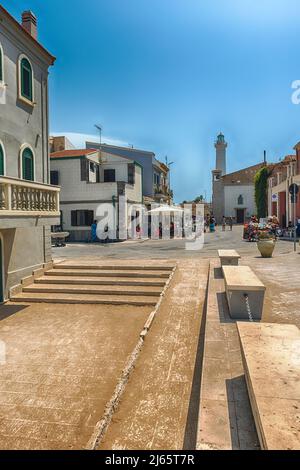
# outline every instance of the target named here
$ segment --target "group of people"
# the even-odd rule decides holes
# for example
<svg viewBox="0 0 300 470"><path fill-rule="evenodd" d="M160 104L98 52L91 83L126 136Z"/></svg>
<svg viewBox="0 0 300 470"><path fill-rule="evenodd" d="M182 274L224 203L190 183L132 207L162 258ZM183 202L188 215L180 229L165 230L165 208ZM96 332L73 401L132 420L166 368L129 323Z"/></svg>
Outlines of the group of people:
<svg viewBox="0 0 300 470"><path fill-rule="evenodd" d="M251 241L257 241L262 233L271 235L275 240L278 236L280 227L278 218L275 215L265 220L261 219L260 222L254 214L250 219L249 223L245 225L244 230L244 239Z"/></svg>
<svg viewBox="0 0 300 470"><path fill-rule="evenodd" d="M222 223L222 231L226 231L226 225L228 225L230 229L231 232L233 229L233 217L225 218L227 217L223 216Z"/></svg>
<svg viewBox="0 0 300 470"><path fill-rule="evenodd" d="M209 230L211 233L215 232L216 226L216 220L213 214L207 214L206 218L205 219L205 232ZM234 220L232 216L227 218L223 215L222 222L222 231L226 231L227 224L231 232L233 229Z"/></svg>
<svg viewBox="0 0 300 470"><path fill-rule="evenodd" d="M110 241L109 236L109 229L108 225L105 226L103 235L100 240L97 234L97 221L94 221L91 227L91 231L90 240L93 244L100 241L104 243L108 243ZM144 234L143 228L138 223L135 228L133 227L136 233L132 233L132 237L141 238ZM163 236L163 227L162 222L160 222L157 230L156 237L162 240ZM170 237L174 239L175 233L175 225L172 220L169 227ZM151 237L151 225L149 225L148 230L148 236Z"/></svg>

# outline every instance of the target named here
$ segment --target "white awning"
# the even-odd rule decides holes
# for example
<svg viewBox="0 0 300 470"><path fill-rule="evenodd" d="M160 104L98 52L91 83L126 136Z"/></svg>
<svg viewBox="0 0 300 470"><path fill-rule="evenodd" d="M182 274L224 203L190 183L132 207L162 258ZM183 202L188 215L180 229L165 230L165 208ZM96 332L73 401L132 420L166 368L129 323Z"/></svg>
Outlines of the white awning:
<svg viewBox="0 0 300 470"><path fill-rule="evenodd" d="M176 206L172 206L164 205L166 206L161 206L149 211L148 210L148 214L152 214L167 213L182 213L185 211L181 208Z"/></svg>

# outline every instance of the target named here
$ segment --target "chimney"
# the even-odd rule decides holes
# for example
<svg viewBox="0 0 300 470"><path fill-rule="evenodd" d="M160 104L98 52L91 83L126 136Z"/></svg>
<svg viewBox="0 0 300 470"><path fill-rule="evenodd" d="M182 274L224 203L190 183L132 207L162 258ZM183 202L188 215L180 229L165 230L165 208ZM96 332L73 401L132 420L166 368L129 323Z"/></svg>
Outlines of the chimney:
<svg viewBox="0 0 300 470"><path fill-rule="evenodd" d="M37 39L37 19L35 15L30 11L24 11L22 15L22 25L25 30L35 39Z"/></svg>

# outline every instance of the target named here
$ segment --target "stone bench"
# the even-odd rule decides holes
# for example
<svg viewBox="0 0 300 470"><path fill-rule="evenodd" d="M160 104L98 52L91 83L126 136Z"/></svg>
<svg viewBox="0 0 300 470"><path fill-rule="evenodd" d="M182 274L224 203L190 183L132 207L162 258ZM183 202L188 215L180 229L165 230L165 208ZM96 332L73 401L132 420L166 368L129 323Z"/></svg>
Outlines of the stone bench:
<svg viewBox="0 0 300 470"><path fill-rule="evenodd" d="M248 300L252 317L255 320L260 320L262 315L265 292L266 289L264 285L254 273L250 267L246 266L224 266L223 269L226 293L229 307L230 315L233 319L249 319L249 314L247 308L246 297Z"/></svg>
<svg viewBox="0 0 300 470"><path fill-rule="evenodd" d="M264 450L300 450L300 422L299 418L300 406L300 330L294 325L238 322L237 325L240 341L246 381L252 410L261 447Z"/></svg>
<svg viewBox="0 0 300 470"><path fill-rule="evenodd" d="M237 266L239 265L240 255L234 250L218 250L218 254L221 262L221 266Z"/></svg>

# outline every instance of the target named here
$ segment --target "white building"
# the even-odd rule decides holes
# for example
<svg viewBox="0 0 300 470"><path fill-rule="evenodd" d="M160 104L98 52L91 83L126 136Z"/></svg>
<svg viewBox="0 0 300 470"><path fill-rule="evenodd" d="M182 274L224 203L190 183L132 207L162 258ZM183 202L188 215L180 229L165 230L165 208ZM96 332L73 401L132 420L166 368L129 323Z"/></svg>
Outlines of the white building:
<svg viewBox="0 0 300 470"><path fill-rule="evenodd" d="M54 64L55 58L37 41L37 20L31 11L23 12L21 25L0 4L0 304L8 299L10 289L19 284L21 280L51 261L51 226L59 222L59 188L50 186L50 165L48 145L48 81L49 67Z"/></svg>
<svg viewBox="0 0 300 470"><path fill-rule="evenodd" d="M63 230L70 233L70 241L90 241L91 227L94 220L102 220L98 209L100 205L106 204L113 208L115 215L113 222L109 228L110 232L118 229L119 221L119 207L120 196L124 196L127 202L127 210L133 205L140 205L143 201L142 191L143 181L143 174L141 166L132 160L101 151L101 163L99 157L99 151L92 149L84 149L82 150L62 150L51 154L51 182L61 187L61 225ZM128 219L130 215L128 211Z"/></svg>

